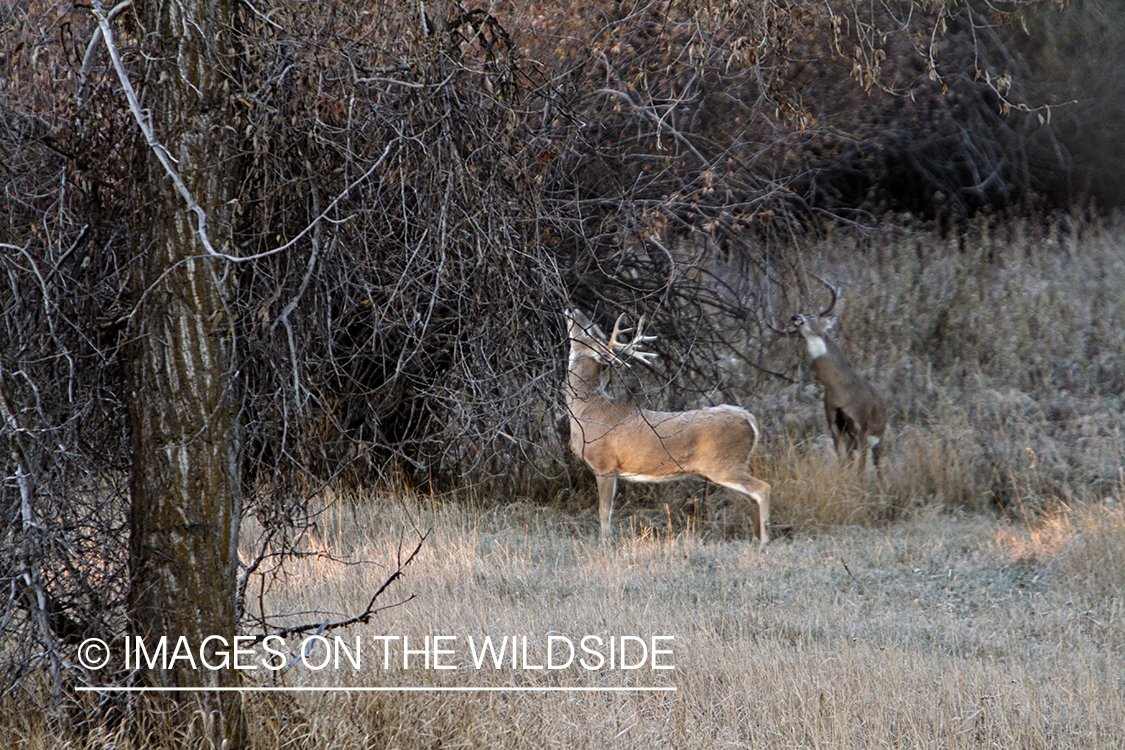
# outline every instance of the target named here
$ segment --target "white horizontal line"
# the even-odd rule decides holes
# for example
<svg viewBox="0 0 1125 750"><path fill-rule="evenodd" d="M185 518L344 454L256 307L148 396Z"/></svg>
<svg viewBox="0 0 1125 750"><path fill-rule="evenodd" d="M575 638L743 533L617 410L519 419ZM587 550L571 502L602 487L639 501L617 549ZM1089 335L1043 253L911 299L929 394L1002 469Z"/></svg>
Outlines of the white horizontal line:
<svg viewBox="0 0 1125 750"><path fill-rule="evenodd" d="M534 686L516 687L366 687L329 687L319 686L298 687L276 686L246 687L130 687L112 686L98 687L84 686L75 688L80 692L128 692L135 693L158 692L411 692L589 692L676 692L678 687L538 687Z"/></svg>

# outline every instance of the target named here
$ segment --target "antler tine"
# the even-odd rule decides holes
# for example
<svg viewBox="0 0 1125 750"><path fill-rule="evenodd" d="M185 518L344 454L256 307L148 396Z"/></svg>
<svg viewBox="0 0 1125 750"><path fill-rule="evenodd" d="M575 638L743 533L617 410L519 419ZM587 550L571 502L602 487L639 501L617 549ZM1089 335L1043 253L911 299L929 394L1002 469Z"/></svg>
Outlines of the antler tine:
<svg viewBox="0 0 1125 750"><path fill-rule="evenodd" d="M831 294L831 299L827 307L822 312L818 313L818 317L823 317L827 315L833 310L838 299L839 290L834 286L816 274L809 274L828 288Z"/></svg>
<svg viewBox="0 0 1125 750"><path fill-rule="evenodd" d="M630 328L621 328L622 321L625 317L626 313L621 313L616 320L610 337L607 343L607 348L613 353L615 349L625 346L616 340L621 334L633 330Z"/></svg>
<svg viewBox="0 0 1125 750"><path fill-rule="evenodd" d="M656 340L658 336L643 336L644 315L639 319L633 339L628 344L617 341L620 335L633 330L632 328L622 328L621 323L626 314L622 313L615 322L612 334L607 344L607 348L619 358L630 357L649 365L652 359L656 358L657 353L640 351L637 347L646 342Z"/></svg>
<svg viewBox="0 0 1125 750"><path fill-rule="evenodd" d="M627 351L628 355L642 362L647 365L651 364L651 360L655 359L658 355L653 352L640 351L638 347L645 342L654 341L658 338L656 335L643 335L644 317L643 314L639 319L634 338L627 346Z"/></svg>
<svg viewBox="0 0 1125 750"><path fill-rule="evenodd" d="M779 335L786 336L794 335L798 330L794 327L787 330L779 328L774 324L772 305L767 297L765 305L766 310L765 315L765 322L767 327L775 333Z"/></svg>
<svg viewBox="0 0 1125 750"><path fill-rule="evenodd" d="M770 315L767 315L765 320L767 327L775 333L782 336L790 336L796 333L795 329L786 330L777 327L773 322Z"/></svg>

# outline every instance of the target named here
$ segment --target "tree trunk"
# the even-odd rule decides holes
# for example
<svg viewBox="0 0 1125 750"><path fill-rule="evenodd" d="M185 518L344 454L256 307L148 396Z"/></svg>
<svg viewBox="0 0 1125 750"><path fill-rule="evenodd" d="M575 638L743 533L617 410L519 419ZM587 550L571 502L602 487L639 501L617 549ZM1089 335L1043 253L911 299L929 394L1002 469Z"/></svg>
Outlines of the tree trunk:
<svg viewBox="0 0 1125 750"><path fill-rule="evenodd" d="M209 670L198 658L200 645L210 636L221 636L229 645L238 627L235 601L239 513L237 416L231 399L232 321L226 305L225 262L208 256L199 234L199 220L150 148L137 180L142 225L136 228L139 262L133 277L138 303L133 349L130 353L130 412L134 444L130 542L131 586L129 603L132 633L150 645L167 635L170 649L182 636L196 653L196 665L183 659L143 672L152 687L225 687L238 685L238 673L232 669ZM236 69L233 5L219 0L146 0L136 4L144 59L141 105L151 114L155 139L165 147L186 188L206 216L206 231L214 248L230 252L232 207L238 183L236 135L231 125L228 78ZM245 724L238 692L197 691L163 695L181 711L179 728L194 745L233 748L245 746ZM216 641L208 660L219 662Z"/></svg>

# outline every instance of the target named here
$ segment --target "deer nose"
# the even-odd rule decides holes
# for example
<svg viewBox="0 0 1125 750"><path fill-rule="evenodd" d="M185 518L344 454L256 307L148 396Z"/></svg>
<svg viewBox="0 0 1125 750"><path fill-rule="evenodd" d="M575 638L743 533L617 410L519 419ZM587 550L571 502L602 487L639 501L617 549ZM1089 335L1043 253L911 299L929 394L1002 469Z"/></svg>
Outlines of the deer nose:
<svg viewBox="0 0 1125 750"><path fill-rule="evenodd" d="M796 314L791 317L791 323L797 326L801 325L803 322L803 316L799 314Z"/></svg>

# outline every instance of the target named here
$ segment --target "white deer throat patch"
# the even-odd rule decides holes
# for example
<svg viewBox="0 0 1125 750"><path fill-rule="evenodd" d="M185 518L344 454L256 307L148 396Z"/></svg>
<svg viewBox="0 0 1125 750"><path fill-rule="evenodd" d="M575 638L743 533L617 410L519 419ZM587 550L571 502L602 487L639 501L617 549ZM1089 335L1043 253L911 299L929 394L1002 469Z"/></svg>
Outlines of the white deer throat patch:
<svg viewBox="0 0 1125 750"><path fill-rule="evenodd" d="M806 341L811 358L815 360L827 354L827 346L823 338L819 336L807 336Z"/></svg>

